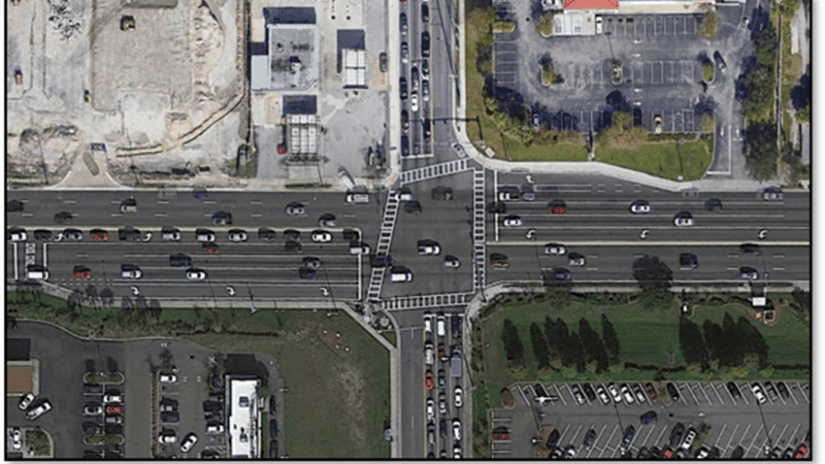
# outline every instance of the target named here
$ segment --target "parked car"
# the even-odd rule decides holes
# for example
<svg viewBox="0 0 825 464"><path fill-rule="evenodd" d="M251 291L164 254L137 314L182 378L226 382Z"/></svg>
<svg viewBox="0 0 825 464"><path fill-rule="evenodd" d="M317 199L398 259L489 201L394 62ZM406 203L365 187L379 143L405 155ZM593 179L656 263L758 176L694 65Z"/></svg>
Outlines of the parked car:
<svg viewBox="0 0 825 464"><path fill-rule="evenodd" d="M641 415L640 418L641 425L650 425L655 424L657 420L657 416L656 412L651 410Z"/></svg>
<svg viewBox="0 0 825 464"><path fill-rule="evenodd" d="M103 406L100 404L87 404L84 408L83 413L87 416L92 416L99 415L103 414Z"/></svg>
<svg viewBox="0 0 825 464"><path fill-rule="evenodd" d="M671 400L675 402L679 400L679 395L678 390L674 384L669 382L668 384L667 382L666 388L668 392L671 397Z"/></svg>
<svg viewBox="0 0 825 464"><path fill-rule="evenodd" d="M621 445L623 449L628 449L633 440L635 433L635 427L632 425L628 425L625 431L622 441Z"/></svg>
<svg viewBox="0 0 825 464"><path fill-rule="evenodd" d="M762 199L766 201L779 201L783 200L784 196L782 190L777 187L769 187L764 189L762 193Z"/></svg>
<svg viewBox="0 0 825 464"><path fill-rule="evenodd" d="M623 397L625 401L629 404L634 404L635 400L628 385L626 383L621 385L620 389Z"/></svg>
<svg viewBox="0 0 825 464"><path fill-rule="evenodd" d="M197 443L198 439L197 435L194 432L190 432L184 439L182 443L180 448L183 453L187 452Z"/></svg>
<svg viewBox="0 0 825 464"><path fill-rule="evenodd" d="M29 407L32 403L36 397L32 392L28 392L30 393L25 394L20 400L18 404L19 409L23 411L24 411L29 408Z"/></svg>
<svg viewBox="0 0 825 464"><path fill-rule="evenodd" d="M648 382L648 383L645 384L645 390L651 403L655 403L657 400L657 396L654 388L652 384Z"/></svg>
<svg viewBox="0 0 825 464"><path fill-rule="evenodd" d="M690 227L695 225L695 222L690 212L683 211L674 215L673 224L677 227Z"/></svg>
<svg viewBox="0 0 825 464"><path fill-rule="evenodd" d="M685 435L685 437L681 445L681 449L689 450L693 443L697 435L696 429L690 428Z"/></svg>
<svg viewBox="0 0 825 464"><path fill-rule="evenodd" d="M173 383L177 382L177 378L176 374L172 374L162 373L159 376L159 381L162 383Z"/></svg>
<svg viewBox="0 0 825 464"><path fill-rule="evenodd" d="M767 399L761 386L758 382L753 382L751 385L752 392L754 396L760 405L766 403Z"/></svg>
<svg viewBox="0 0 825 464"><path fill-rule="evenodd" d="M608 384L607 389L615 403L621 403L622 401L622 397L615 383L612 382Z"/></svg>
<svg viewBox="0 0 825 464"><path fill-rule="evenodd" d="M590 448L595 442L596 436L597 438L597 433L594 429L590 429L585 436L583 443L583 446Z"/></svg>
<svg viewBox="0 0 825 464"><path fill-rule="evenodd" d="M610 398L607 392L603 386L599 384L596 388L596 390L597 394L601 402L605 405L611 404L610 403Z"/></svg>
<svg viewBox="0 0 825 464"><path fill-rule="evenodd" d="M681 443L683 434L685 430L684 424L680 423L676 423L672 430L669 443L671 447L677 447Z"/></svg>
<svg viewBox="0 0 825 464"><path fill-rule="evenodd" d="M48 401L44 401L43 403L27 412L26 415L27 420L31 420L31 421L35 420L52 409L52 404Z"/></svg>

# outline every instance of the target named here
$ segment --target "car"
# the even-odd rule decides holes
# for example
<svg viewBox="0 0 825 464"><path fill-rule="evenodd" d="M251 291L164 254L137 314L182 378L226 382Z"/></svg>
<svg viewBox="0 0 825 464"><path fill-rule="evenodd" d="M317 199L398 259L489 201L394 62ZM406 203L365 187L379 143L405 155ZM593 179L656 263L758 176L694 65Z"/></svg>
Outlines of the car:
<svg viewBox="0 0 825 464"><path fill-rule="evenodd" d="M453 433L453 437L456 442L460 442L461 440L461 424L459 419L455 418L452 422Z"/></svg>
<svg viewBox="0 0 825 464"><path fill-rule="evenodd" d="M654 388L652 384L648 382L648 383L645 384L645 391L647 392L649 400L651 403L655 403L657 400L657 396Z"/></svg>
<svg viewBox="0 0 825 464"><path fill-rule="evenodd" d="M401 123L402 129L405 133L408 132L410 126L409 121L409 114L408 112L405 108L401 113Z"/></svg>
<svg viewBox="0 0 825 464"><path fill-rule="evenodd" d="M422 3L421 8L421 15L422 21L426 23L429 22L429 9L427 4L426 3Z"/></svg>
<svg viewBox="0 0 825 464"><path fill-rule="evenodd" d="M454 406L457 408L461 408L463 404L463 392L461 387L460 386L456 386L454 390Z"/></svg>
<svg viewBox="0 0 825 464"><path fill-rule="evenodd" d="M409 140L408 136L405 134L401 136L401 151L402 157L408 157L410 152L409 147Z"/></svg>
<svg viewBox="0 0 825 464"><path fill-rule="evenodd" d="M436 242L432 240L419 240L417 243L418 254L422 255L431 256L429 255L435 256L439 255L441 251L440 245Z"/></svg>
<svg viewBox="0 0 825 464"><path fill-rule="evenodd" d="M540 114L537 112L533 112L532 117L532 127L534 131L538 131L540 128Z"/></svg>
<svg viewBox="0 0 825 464"><path fill-rule="evenodd" d="M10 436L12 440L12 451L18 451L22 449L22 433L19 427L15 427L10 430Z"/></svg>
<svg viewBox="0 0 825 464"><path fill-rule="evenodd" d="M621 445L623 449L628 449L633 440L635 433L635 427L632 425L628 425L625 431L622 441Z"/></svg>
<svg viewBox="0 0 825 464"><path fill-rule="evenodd" d="M18 200L9 200L6 204L6 211L9 212L22 212L24 209L24 203Z"/></svg>
<svg viewBox="0 0 825 464"><path fill-rule="evenodd" d="M504 218L502 223L504 227L521 227L523 224L522 220L519 216L511 215Z"/></svg>
<svg viewBox="0 0 825 464"><path fill-rule="evenodd" d="M298 202L290 202L285 208L285 213L289 216L303 216L307 214L306 209L304 205Z"/></svg>
<svg viewBox="0 0 825 464"><path fill-rule="evenodd" d="M132 264L122 264L121 267L121 278L126 279L141 279L143 274L141 269L137 266Z"/></svg>
<svg viewBox="0 0 825 464"><path fill-rule="evenodd" d="M299 241L301 236L301 232L297 230L291 229L287 229L283 231L283 235L285 239L295 241Z"/></svg>
<svg viewBox="0 0 825 464"><path fill-rule="evenodd" d="M662 453L661 458L664 459L669 459L674 458L674 454L672 450L669 448L665 448L665 449Z"/></svg>
<svg viewBox="0 0 825 464"><path fill-rule="evenodd" d="M600 401L602 402L602 404L606 405L610 404L610 398L607 392L604 387L605 386L599 385L596 388L596 392Z"/></svg>
<svg viewBox="0 0 825 464"><path fill-rule="evenodd" d="M414 197L412 191L408 188L405 187L400 189L392 190L389 195L399 201L407 201L405 202L413 201Z"/></svg>
<svg viewBox="0 0 825 464"><path fill-rule="evenodd" d="M456 444L453 448L453 458L456 459L462 459L462 454L460 445Z"/></svg>
<svg viewBox="0 0 825 464"><path fill-rule="evenodd" d="M673 223L676 227L691 227L695 225L695 222L690 212L684 211L676 213L674 216Z"/></svg>
<svg viewBox="0 0 825 464"><path fill-rule="evenodd" d="M108 233L104 230L98 228L90 230L89 234L92 241L108 241L109 237Z"/></svg>
<svg viewBox="0 0 825 464"><path fill-rule="evenodd" d="M438 356L440 361L444 362L448 359L445 344L441 342L438 346Z"/></svg>
<svg viewBox="0 0 825 464"><path fill-rule="evenodd" d="M712 198L705 201L704 206L706 211L713 212L722 212L723 206L721 200L717 198Z"/></svg>
<svg viewBox="0 0 825 464"><path fill-rule="evenodd" d="M635 401L630 389L628 385L626 383L621 385L620 389L623 397L625 401L629 404L633 404Z"/></svg>
<svg viewBox="0 0 825 464"><path fill-rule="evenodd" d="M413 91L410 95L410 107L411 111L416 112L417 112L419 108L418 103L419 103L418 96L417 92Z"/></svg>
<svg viewBox="0 0 825 464"><path fill-rule="evenodd" d="M446 255L444 261L444 266L448 268L459 268L460 266L460 262L459 258L456 257L451 255Z"/></svg>
<svg viewBox="0 0 825 464"><path fill-rule="evenodd" d="M764 386L769 398L772 402L774 402L778 400L778 395L774 386L770 381L764 381Z"/></svg>
<svg viewBox="0 0 825 464"><path fill-rule="evenodd" d="M583 443L583 446L590 448L595 442L596 436L597 438L597 433L594 429L590 429L585 436Z"/></svg>
<svg viewBox="0 0 825 464"><path fill-rule="evenodd" d="M73 215L71 213L63 211L64 212L59 212L54 215L54 222L57 224L71 224L72 222Z"/></svg>
<svg viewBox="0 0 825 464"><path fill-rule="evenodd" d="M163 444L171 444L177 442L177 437L176 432L172 429L162 429L159 435L159 442Z"/></svg>
<svg viewBox="0 0 825 464"><path fill-rule="evenodd" d="M324 230L318 229L312 231L311 236L311 241L318 243L329 243L332 239L332 234Z"/></svg>
<svg viewBox="0 0 825 464"><path fill-rule="evenodd" d="M641 425L650 425L655 424L657 420L657 416L656 412L651 410L645 413L640 416L640 421Z"/></svg>
<svg viewBox="0 0 825 464"><path fill-rule="evenodd" d="M405 101L408 97L408 90L407 81L406 77L402 76L399 79L399 87L400 99Z"/></svg>
<svg viewBox="0 0 825 464"><path fill-rule="evenodd" d="M768 457L771 459L780 459L782 454L782 449L778 446L777 446L773 448Z"/></svg>
<svg viewBox="0 0 825 464"><path fill-rule="evenodd" d="M784 196L782 190L777 187L769 187L764 189L762 193L762 199L765 201L779 201L783 200Z"/></svg>
<svg viewBox="0 0 825 464"><path fill-rule="evenodd" d="M696 429L690 428L685 435L681 445L681 449L689 450L693 443L697 435Z"/></svg>
<svg viewBox="0 0 825 464"><path fill-rule="evenodd" d="M98 404L88 404L84 406L83 411L84 415L89 416L102 415L104 410L102 405Z"/></svg>
<svg viewBox="0 0 825 464"><path fill-rule="evenodd" d="M73 267L73 274L75 279L92 279L92 271L88 267L81 265L77 265Z"/></svg>
<svg viewBox="0 0 825 464"><path fill-rule="evenodd" d="M220 250L219 251L219 246L215 243L203 243L202 246L204 253L214 255L219 254Z"/></svg>
<svg viewBox="0 0 825 464"><path fill-rule="evenodd" d="M451 318L451 322L452 338L455 340L460 340L462 336L462 318L460 314L452 314Z"/></svg>
<svg viewBox="0 0 825 464"><path fill-rule="evenodd" d="M568 265L573 266L585 266L586 262L585 256L579 253L572 252L568 254Z"/></svg>
<svg viewBox="0 0 825 464"><path fill-rule="evenodd" d="M785 382L780 381L776 383L776 387L781 397L786 400L790 397L789 391L784 383Z"/></svg>
<svg viewBox="0 0 825 464"><path fill-rule="evenodd" d="M782 455L782 459L792 459L794 455L794 448L789 446L786 449Z"/></svg>
<svg viewBox="0 0 825 464"><path fill-rule="evenodd" d="M407 42L402 42L400 49L401 55L401 59L404 64L408 63L409 52L409 48Z"/></svg>
<svg viewBox="0 0 825 464"><path fill-rule="evenodd" d="M446 396L444 392L443 391L439 393L439 413L443 415L448 413L447 412L447 405Z"/></svg>
<svg viewBox="0 0 825 464"><path fill-rule="evenodd" d="M196 241L203 243L214 243L217 237L214 232L208 229L202 228L196 228L195 233Z"/></svg>
<svg viewBox="0 0 825 464"><path fill-rule="evenodd" d="M560 281L569 281L572 277L572 273L568 269L564 268L555 268L553 271L553 279Z"/></svg>
<svg viewBox="0 0 825 464"><path fill-rule="evenodd" d="M428 442L432 445L436 444L435 443L435 425L433 422L429 422L427 426L427 432ZM434 456L432 452L429 453L431 454L433 458Z"/></svg>
<svg viewBox="0 0 825 464"><path fill-rule="evenodd" d="M7 240L14 242L19 242L26 241L27 237L27 233L26 233L25 229L18 227L11 227L7 232Z"/></svg>
<svg viewBox="0 0 825 464"><path fill-rule="evenodd" d="M116 393L112 393L114 394L108 394L103 396L103 402L104 404L109 403L121 403L123 402L123 398L122 394Z"/></svg>
<svg viewBox="0 0 825 464"><path fill-rule="evenodd" d="M721 456L721 452L718 447L714 446L710 451L707 457L707 459L717 459Z"/></svg>
<svg viewBox="0 0 825 464"><path fill-rule="evenodd" d="M639 451L637 455L637 459L646 459L651 458L650 454L650 450L646 447L642 447Z"/></svg>
<svg viewBox="0 0 825 464"><path fill-rule="evenodd" d="M290 252L295 252L300 253L302 250L302 245L298 242L294 240L287 240L284 245L284 247L285 251Z"/></svg>
<svg viewBox="0 0 825 464"><path fill-rule="evenodd" d="M26 419L31 421L35 420L52 409L52 405L49 401L45 401L34 408L30 410L26 413Z"/></svg>
<svg viewBox="0 0 825 464"><path fill-rule="evenodd" d="M442 338L446 336L446 317L440 312L436 318L436 332L439 338Z"/></svg>
<svg viewBox="0 0 825 464"><path fill-rule="evenodd" d="M422 124L422 131L425 141L429 141L431 137L431 128L432 126L430 118L425 118ZM423 101L428 101L428 91L425 98L423 93L422 95Z"/></svg>
<svg viewBox="0 0 825 464"><path fill-rule="evenodd" d="M430 36L429 32L425 30L421 34L421 53L422 57L430 57Z"/></svg>
<svg viewBox="0 0 825 464"><path fill-rule="evenodd" d="M424 330L425 334L430 333L432 332L433 320L434 316L429 312L425 312L423 316L424 324Z"/></svg>
<svg viewBox="0 0 825 464"><path fill-rule="evenodd" d="M741 446L737 446L733 451L730 456L730 459L742 459L745 453L745 449Z"/></svg>
<svg viewBox="0 0 825 464"><path fill-rule="evenodd" d="M698 259L697 255L690 253L683 253L679 255L679 261L680 265L684 268L694 269L698 267Z"/></svg>
<svg viewBox="0 0 825 464"><path fill-rule="evenodd" d="M590 402L592 402L596 400L596 394L592 386L588 383L584 383L583 386L583 390L586 396Z"/></svg>
<svg viewBox="0 0 825 464"><path fill-rule="evenodd" d="M248 240L248 236L247 232L241 229L231 229L228 233L227 237L229 241L234 242L245 242Z"/></svg>
<svg viewBox="0 0 825 464"><path fill-rule="evenodd" d="M574 384L571 390L576 401L578 405L582 405L586 403L587 401L581 390L578 385Z"/></svg>
<svg viewBox="0 0 825 464"><path fill-rule="evenodd" d="M564 453L565 449L561 447L560 447L555 448L555 449L550 456L550 459L561 459Z"/></svg>
<svg viewBox="0 0 825 464"><path fill-rule="evenodd" d="M669 443L671 447L678 447L682 441L682 437L684 433L685 429L684 425L678 421L673 428L670 437Z"/></svg>
<svg viewBox="0 0 825 464"><path fill-rule="evenodd" d="M160 421L164 423L175 423L179 422L179 413L177 412L162 412L160 415Z"/></svg>
<svg viewBox="0 0 825 464"><path fill-rule="evenodd" d="M428 102L430 98L430 88L429 81L430 80L426 79L422 81L422 99L424 102ZM429 131L429 124L425 124L425 130ZM429 138L429 135L425 135L425 137Z"/></svg>
<svg viewBox="0 0 825 464"><path fill-rule="evenodd" d="M426 387L428 391L432 391L434 387L434 379L433 374L431 370L427 370L427 371L425 375L425 387Z"/></svg>
<svg viewBox="0 0 825 464"><path fill-rule="evenodd" d="M445 370L442 369L438 371L438 384L439 388L445 388L446 384L446 374Z"/></svg>
<svg viewBox="0 0 825 464"><path fill-rule="evenodd" d="M546 447L551 454L552 454L558 444L560 437L560 433L556 427L553 431L549 436L546 442Z"/></svg>
<svg viewBox="0 0 825 464"><path fill-rule="evenodd" d="M745 243L740 246L740 252L744 254L750 254L756 256L760 256L760 249L759 245L750 243Z"/></svg>
<svg viewBox="0 0 825 464"><path fill-rule="evenodd" d="M315 257L307 257L303 258L303 265L305 268L312 269L316 269L320 268L322 263L320 259Z"/></svg>
<svg viewBox="0 0 825 464"><path fill-rule="evenodd" d="M105 407L105 413L114 415L123 414L123 406L121 405L109 405Z"/></svg>
<svg viewBox="0 0 825 464"><path fill-rule="evenodd" d="M304 267L300 267L302 268L299 268L299 278L305 280L315 280L316 276L316 270Z"/></svg>
<svg viewBox="0 0 825 464"><path fill-rule="evenodd" d="M641 386L638 384L633 384L632 389L638 402L642 404L646 402L646 396L643 391Z"/></svg>
<svg viewBox="0 0 825 464"><path fill-rule="evenodd" d="M673 456L674 459L684 459L686 458L688 454L688 450L687 450L683 448L678 448L680 449L677 449Z"/></svg>
<svg viewBox="0 0 825 464"><path fill-rule="evenodd" d="M760 384L754 381L751 385L751 389L754 396L760 405L766 403L767 399L762 388Z"/></svg>
<svg viewBox="0 0 825 464"><path fill-rule="evenodd" d="M655 117L654 115L654 133L659 135L662 131L662 118L660 115L656 115Z"/></svg>
<svg viewBox="0 0 825 464"><path fill-rule="evenodd" d="M401 12L399 16L399 23L400 31L402 34L406 34L408 30L408 24L407 17L406 13L402 12Z"/></svg>
<svg viewBox="0 0 825 464"><path fill-rule="evenodd" d="M29 392L22 397L18 403L18 408L23 411L24 411L29 408L29 407L32 403L36 397L32 392Z"/></svg>
<svg viewBox="0 0 825 464"><path fill-rule="evenodd" d="M670 382L666 384L666 388L671 398L671 400L675 402L679 400L680 396L679 395L678 390L674 384Z"/></svg>
<svg viewBox="0 0 825 464"><path fill-rule="evenodd" d="M62 233L63 239L70 241L82 241L83 237L82 232L78 229L70 228L66 228Z"/></svg>
<svg viewBox="0 0 825 464"><path fill-rule="evenodd" d="M565 254L567 250L565 246L557 243L547 243L544 248L544 254L550 255L561 256Z"/></svg>
<svg viewBox="0 0 825 464"><path fill-rule="evenodd" d="M411 69L411 78L410 78L412 86L412 90L415 91L419 91L420 79L417 67L414 64Z"/></svg>
<svg viewBox="0 0 825 464"><path fill-rule="evenodd" d="M411 202L407 202L404 206L404 211L409 214L418 214L422 212L422 208L420 202L418 201L409 201Z"/></svg>
<svg viewBox="0 0 825 464"><path fill-rule="evenodd" d="M800 443L802 444L799 444L793 457L796 459L802 459L806 457L808 453L808 448L804 443Z"/></svg>
<svg viewBox="0 0 825 464"><path fill-rule="evenodd" d="M607 389L615 403L621 403L622 401L622 397L615 383L612 382L608 384Z"/></svg>
<svg viewBox="0 0 825 464"><path fill-rule="evenodd" d="M345 229L342 231L343 239L344 241L351 242L360 240L360 234L357 230L349 229Z"/></svg>
<svg viewBox="0 0 825 464"><path fill-rule="evenodd" d="M491 202L486 205L486 210L488 214L506 214L506 204L501 202Z"/></svg>
<svg viewBox="0 0 825 464"><path fill-rule="evenodd" d="M380 71L383 72L387 72L388 57L386 52L381 52L379 55L379 63Z"/></svg>
<svg viewBox="0 0 825 464"><path fill-rule="evenodd" d="M428 398L426 403L426 407L427 421L429 422L433 420L434 420L434 413L435 415L434 406L434 401L432 398Z"/></svg>
<svg viewBox="0 0 825 464"><path fill-rule="evenodd" d="M119 209L121 213L133 213L137 212L137 204L136 200L132 197L123 200L120 204Z"/></svg>
<svg viewBox="0 0 825 464"><path fill-rule="evenodd" d="M425 357L425 364L429 366L433 364L434 355L433 354L433 345L431 342L427 342L425 345L424 353Z"/></svg>
<svg viewBox="0 0 825 464"><path fill-rule="evenodd" d="M713 55L715 61L720 71L725 72L726 66L726 64L722 56L719 51L715 51Z"/></svg>
<svg viewBox="0 0 825 464"><path fill-rule="evenodd" d="M559 199L554 199L548 202L547 209L547 213L555 215L562 215L566 214L567 210L566 204L563 200Z"/></svg>
<svg viewBox="0 0 825 464"><path fill-rule="evenodd" d="M535 201L536 197L536 195L534 191L530 190L526 190L521 193L521 197L522 201L531 202Z"/></svg>
<svg viewBox="0 0 825 464"><path fill-rule="evenodd" d="M177 378L176 374L161 373L159 376L159 381L162 383L175 383L177 382Z"/></svg>
<svg viewBox="0 0 825 464"><path fill-rule="evenodd" d="M218 211L212 215L212 224L215 226L224 226L232 224L232 216L230 213L223 211Z"/></svg>
<svg viewBox="0 0 825 464"><path fill-rule="evenodd" d="M183 453L187 452L197 443L198 439L197 435L194 432L190 432L184 439L182 443L180 448Z"/></svg>
<svg viewBox="0 0 825 464"><path fill-rule="evenodd" d="M447 423L446 419L442 418L439 423L439 433L442 438L447 438Z"/></svg>
<svg viewBox="0 0 825 464"><path fill-rule="evenodd" d="M186 279L188 280L201 281L206 279L207 275L205 271L198 269L191 268L187 270L185 274Z"/></svg>
<svg viewBox="0 0 825 464"><path fill-rule="evenodd" d="M745 280L757 280L759 277L759 273L754 267L744 266L739 268L739 278Z"/></svg>
<svg viewBox="0 0 825 464"><path fill-rule="evenodd" d="M507 255L500 253L490 253L490 266L496 268L505 268L509 267L509 264Z"/></svg>
<svg viewBox="0 0 825 464"><path fill-rule="evenodd" d="M654 446L650 448L650 449L648 457L651 459L656 459L661 458L662 452L658 447Z"/></svg>
<svg viewBox="0 0 825 464"><path fill-rule="evenodd" d="M164 226L161 230L161 240L166 241L177 242L181 240L181 233L179 229L172 227Z"/></svg>
<svg viewBox="0 0 825 464"><path fill-rule="evenodd" d="M519 200L520 196L520 190L515 187L503 187L499 189L498 198L499 201L514 201Z"/></svg>
<svg viewBox="0 0 825 464"><path fill-rule="evenodd" d="M48 230L44 229L38 229L34 231L33 236L35 240L50 240L52 236L52 232Z"/></svg>
<svg viewBox="0 0 825 464"><path fill-rule="evenodd" d="M428 77L430 73L429 74L429 70L428 59L423 59L420 61L421 65L421 70L422 74L424 77Z"/></svg>

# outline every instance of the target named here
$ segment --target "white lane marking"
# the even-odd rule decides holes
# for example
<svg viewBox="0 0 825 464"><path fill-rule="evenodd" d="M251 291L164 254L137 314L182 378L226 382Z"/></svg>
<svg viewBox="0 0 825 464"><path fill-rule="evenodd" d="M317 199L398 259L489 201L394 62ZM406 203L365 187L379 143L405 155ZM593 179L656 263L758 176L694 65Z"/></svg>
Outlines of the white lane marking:
<svg viewBox="0 0 825 464"><path fill-rule="evenodd" d="M259 218L263 217L263 214L259 213L252 213L249 215L253 218Z"/></svg>
<svg viewBox="0 0 825 464"><path fill-rule="evenodd" d="M16 282L18 279L18 249L17 244L18 243L14 242L12 244L13 248L14 270L14 278Z"/></svg>
<svg viewBox="0 0 825 464"><path fill-rule="evenodd" d="M167 213L154 213L155 217L167 217Z"/></svg>
<svg viewBox="0 0 825 464"><path fill-rule="evenodd" d="M75 200L64 200L64 203L67 204L75 204L78 202Z"/></svg>
<svg viewBox="0 0 825 464"><path fill-rule="evenodd" d="M44 268L47 268L47 243L43 243L43 264Z"/></svg>
<svg viewBox="0 0 825 464"><path fill-rule="evenodd" d="M723 436L726 429L728 425L726 422L723 426L722 430L716 441L714 443L714 447L716 447Z"/></svg>
<svg viewBox="0 0 825 464"><path fill-rule="evenodd" d="M566 241L565 244L569 246L608 246L612 247L617 246L654 246L658 247L671 246L740 246L742 241L665 241L651 242L629 241ZM493 246L538 246L535 241L512 241L492 242L488 241L486 245ZM761 242L760 245L765 246L786 246L805 247L810 246L810 241L790 241L786 242ZM592 226L582 228L592 229ZM636 231L639 227L633 227Z"/></svg>

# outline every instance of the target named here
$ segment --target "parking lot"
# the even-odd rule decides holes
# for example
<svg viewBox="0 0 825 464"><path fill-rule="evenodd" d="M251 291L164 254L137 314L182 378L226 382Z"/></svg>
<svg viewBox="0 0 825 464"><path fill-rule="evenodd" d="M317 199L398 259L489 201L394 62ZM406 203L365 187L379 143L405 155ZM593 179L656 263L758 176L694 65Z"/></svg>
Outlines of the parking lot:
<svg viewBox="0 0 825 464"><path fill-rule="evenodd" d="M671 445L671 431L680 422L685 430L694 429L698 435L695 442L685 450L696 454L703 446L708 451L718 451L721 458L729 458L739 446L744 458L764 458L766 449L796 449L809 431L810 395L808 382L773 382L776 389L764 394L764 403L760 405L751 389L752 382L736 381L734 389L725 382L672 382L679 397L673 402L666 383L651 382L653 396L645 391L647 382L617 382L615 387L623 389L615 395L610 392L609 383L592 383L589 392L583 383L550 383L542 385L546 392L536 392L538 385L520 385L510 388L517 404L512 410L502 409L492 411L493 456L497 458L535 458L540 444L530 443L540 425L549 425L560 432L553 451L575 453L576 458L619 458L628 450L634 459L641 451L645 455L655 448L660 456L666 449L677 450L682 442ZM658 417L653 424L641 425L639 416L652 410ZM621 445L630 424L635 430L627 447ZM588 447L584 444L586 435L592 428L596 435ZM762 392L766 392L767 384L761 383ZM596 395L603 387L605 395ZM627 384L629 395L623 394Z"/></svg>

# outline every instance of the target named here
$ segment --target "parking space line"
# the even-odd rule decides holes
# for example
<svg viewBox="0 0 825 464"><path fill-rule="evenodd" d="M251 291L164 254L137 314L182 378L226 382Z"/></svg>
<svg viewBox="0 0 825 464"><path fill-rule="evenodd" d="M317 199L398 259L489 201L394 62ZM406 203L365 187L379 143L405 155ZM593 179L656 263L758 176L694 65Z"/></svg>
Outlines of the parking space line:
<svg viewBox="0 0 825 464"><path fill-rule="evenodd" d="M755 434L753 439L751 443L746 449L746 454L753 446L753 445L759 437L764 426L763 424L760 424L759 428Z"/></svg>
<svg viewBox="0 0 825 464"><path fill-rule="evenodd" d="M799 441L796 437L797 437L797 433L801 425L802 424L797 424L797 425L793 433L792 435L791 433L791 438L789 441L789 443Z"/></svg>
<svg viewBox="0 0 825 464"><path fill-rule="evenodd" d="M798 381L796 384L799 389L800 392L808 403L810 404L810 401L808 397L803 390L802 386Z"/></svg>
<svg viewBox="0 0 825 464"><path fill-rule="evenodd" d="M737 386L742 394L742 398L745 403L749 406L749 402L747 398L747 394L750 393L752 396L752 390L751 390L749 385L745 382L745 388L743 389L741 384Z"/></svg>
<svg viewBox="0 0 825 464"><path fill-rule="evenodd" d="M722 455L726 454L727 449L730 448L730 444L734 438L739 427L739 424L737 423L733 432L725 448L722 453Z"/></svg>
<svg viewBox="0 0 825 464"><path fill-rule="evenodd" d="M722 430L714 443L714 447L716 447L723 436L726 429L728 425L726 422L723 426Z"/></svg>
<svg viewBox="0 0 825 464"><path fill-rule="evenodd" d="M739 441L736 443L740 446L742 445L742 441L745 439L748 434L749 429L751 428L752 424L748 424L746 429Z"/></svg>
<svg viewBox="0 0 825 464"><path fill-rule="evenodd" d="M565 406L567 406L566 400L564 399L563 395L554 382L553 385L552 383L553 387L556 390L559 397L562 401Z"/></svg>
<svg viewBox="0 0 825 464"><path fill-rule="evenodd" d="M799 403L796 399L792 392L792 389L790 388L788 388L788 391L791 397L794 401L797 406Z"/></svg>
<svg viewBox="0 0 825 464"><path fill-rule="evenodd" d="M572 440L568 440L570 444L574 444L579 433L583 427L580 423L575 433L573 435Z"/></svg>
<svg viewBox="0 0 825 464"><path fill-rule="evenodd" d="M782 438L784 435L788 427L788 424L785 424L781 434L774 440L774 443L780 443L782 442Z"/></svg>
<svg viewBox="0 0 825 464"><path fill-rule="evenodd" d="M761 445L757 448L757 456L759 456L759 453L765 448L768 443L770 438L773 434L773 430L774 430L776 426L774 423L771 428ZM773 442L776 443L776 441Z"/></svg>
<svg viewBox="0 0 825 464"><path fill-rule="evenodd" d="M570 427L569 423L565 428L563 432L561 434L559 438L559 443L562 443L563 439Z"/></svg>
<svg viewBox="0 0 825 464"><path fill-rule="evenodd" d="M606 450L607 450L609 445L607 444L611 443L611 441L616 432L619 427L617 424L615 424L612 431L610 435L606 441L606 444L599 456L599 458L601 458Z"/></svg>
<svg viewBox="0 0 825 464"><path fill-rule="evenodd" d="M680 396L681 400L682 398L683 404L687 405L687 404L684 393L683 395L682 393ZM675 381L674 383L677 387L678 389L678 385ZM684 382L683 385L686 385ZM682 390L680 387L679 390Z"/></svg>
<svg viewBox="0 0 825 464"><path fill-rule="evenodd" d="M707 387L703 387L700 383L700 390L706 398L706 399L711 407L713 404L712 402L705 391ZM710 387L710 385L707 386Z"/></svg>
<svg viewBox="0 0 825 464"><path fill-rule="evenodd" d="M640 446L646 446L648 440L655 430L656 427L654 426L655 427L651 427L649 432L645 438L642 442Z"/></svg>
<svg viewBox="0 0 825 464"><path fill-rule="evenodd" d="M685 385L696 403L696 404L700 404L692 388L690 388L690 385L686 384Z"/></svg>

